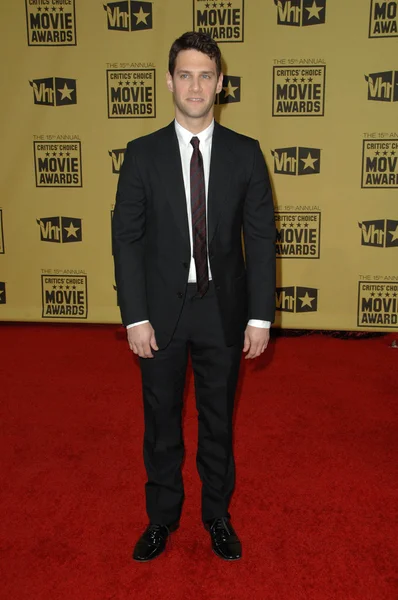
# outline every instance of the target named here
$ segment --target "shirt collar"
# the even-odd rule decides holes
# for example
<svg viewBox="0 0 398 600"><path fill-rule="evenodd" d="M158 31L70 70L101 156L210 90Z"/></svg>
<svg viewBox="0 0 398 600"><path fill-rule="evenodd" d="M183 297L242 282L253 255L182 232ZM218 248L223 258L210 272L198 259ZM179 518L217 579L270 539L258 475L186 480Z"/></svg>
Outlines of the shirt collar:
<svg viewBox="0 0 398 600"><path fill-rule="evenodd" d="M181 145L189 146L192 138L194 136L198 137L200 142L202 145L208 143L212 139L214 128L214 118L206 129L197 134L194 134L186 129L175 120L175 128L178 140Z"/></svg>

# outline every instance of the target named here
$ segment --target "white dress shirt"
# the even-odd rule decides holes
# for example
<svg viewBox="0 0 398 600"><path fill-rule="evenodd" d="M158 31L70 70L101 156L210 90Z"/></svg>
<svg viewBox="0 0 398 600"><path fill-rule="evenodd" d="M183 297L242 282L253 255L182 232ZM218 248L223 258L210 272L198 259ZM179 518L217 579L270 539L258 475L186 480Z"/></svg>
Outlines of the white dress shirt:
<svg viewBox="0 0 398 600"><path fill-rule="evenodd" d="M186 200L191 250L193 246L191 205L190 190L190 165L193 149L191 142L192 137L196 136L199 140L199 149L202 155L204 172L206 199L206 210L207 208L208 189L209 181L210 163L213 133L214 129L214 119L206 129L199 133L194 134L183 127L175 120L175 126L179 147L181 160ZM190 265L188 280L189 283L196 283L196 271L194 259L192 255ZM271 324L269 321L265 321L254 319L250 319L248 325L264 328L269 328ZM128 328L147 322L146 320L127 325ZM212 279L209 260L208 258L209 280Z"/></svg>

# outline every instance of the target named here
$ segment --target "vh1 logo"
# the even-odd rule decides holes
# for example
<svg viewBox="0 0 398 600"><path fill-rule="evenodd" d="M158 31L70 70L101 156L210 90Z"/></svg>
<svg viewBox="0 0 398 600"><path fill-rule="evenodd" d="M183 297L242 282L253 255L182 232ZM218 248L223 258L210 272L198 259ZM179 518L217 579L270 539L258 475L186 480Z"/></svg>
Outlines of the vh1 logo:
<svg viewBox="0 0 398 600"><path fill-rule="evenodd" d="M398 221L387 219L378 219L376 220L359 222L358 225L361 231L361 245L381 248L394 247L398 247Z"/></svg>
<svg viewBox="0 0 398 600"><path fill-rule="evenodd" d="M56 217L49 217L37 219L37 223L40 228L40 239L44 242L61 243L82 242L82 220L78 218L58 216Z"/></svg>
<svg viewBox="0 0 398 600"><path fill-rule="evenodd" d="M29 81L30 86L33 88L34 98L34 104L48 106L56 106L73 105L77 103L76 79L54 77L38 79Z"/></svg>
<svg viewBox="0 0 398 600"><path fill-rule="evenodd" d="M108 151L108 153L112 160L112 173L117 174L119 174L124 161L125 151L126 153L126 148L122 148L124 149L114 149L110 151Z"/></svg>
<svg viewBox="0 0 398 600"><path fill-rule="evenodd" d="M384 72L374 73L364 76L368 84L368 100L386 102L398 102L398 71L386 71Z"/></svg>
<svg viewBox="0 0 398 600"><path fill-rule="evenodd" d="M318 308L318 289L309 287L297 286L290 286L286 287L276 287L276 310L281 311L295 313L316 312Z"/></svg>
<svg viewBox="0 0 398 600"><path fill-rule="evenodd" d="M297 175L303 175L320 174L320 156L321 150L317 148L299 147L287 147L285 148L277 148L270 151L274 159L274 171L276 174Z"/></svg>
<svg viewBox="0 0 398 600"><path fill-rule="evenodd" d="M325 24L326 0L274 0L274 2L277 7L277 25L297 26L295 27Z"/></svg>
<svg viewBox="0 0 398 600"><path fill-rule="evenodd" d="M124 0L126 1L112 2L103 5L104 9L107 13L107 24L108 30L121 31L135 31L153 29L153 23L152 2L146 2Z"/></svg>

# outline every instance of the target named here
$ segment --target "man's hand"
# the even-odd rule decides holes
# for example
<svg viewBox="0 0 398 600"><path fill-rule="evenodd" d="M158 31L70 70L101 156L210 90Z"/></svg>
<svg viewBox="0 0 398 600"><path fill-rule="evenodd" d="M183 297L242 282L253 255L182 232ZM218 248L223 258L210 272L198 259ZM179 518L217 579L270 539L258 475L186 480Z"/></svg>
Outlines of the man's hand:
<svg viewBox="0 0 398 600"><path fill-rule="evenodd" d="M127 337L130 349L141 358L153 358L152 350L158 351L154 330L150 323L146 323L134 326L127 329Z"/></svg>
<svg viewBox="0 0 398 600"><path fill-rule="evenodd" d="M245 332L243 352L247 352L245 359L252 359L257 357L264 352L267 347L269 340L270 336L270 332L269 328L263 328L247 325Z"/></svg>

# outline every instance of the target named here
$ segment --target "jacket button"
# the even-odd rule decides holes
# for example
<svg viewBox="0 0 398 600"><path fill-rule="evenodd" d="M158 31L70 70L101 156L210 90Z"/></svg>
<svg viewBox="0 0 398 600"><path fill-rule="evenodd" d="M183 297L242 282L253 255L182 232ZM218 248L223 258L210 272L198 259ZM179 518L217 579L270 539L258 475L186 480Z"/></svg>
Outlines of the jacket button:
<svg viewBox="0 0 398 600"><path fill-rule="evenodd" d="M215 288L218 292L221 288L221 286L217 285L216 284Z"/></svg>
<svg viewBox="0 0 398 600"><path fill-rule="evenodd" d="M181 299L183 298L183 294L182 292L178 292L177 295L178 298Z"/></svg>
<svg viewBox="0 0 398 600"><path fill-rule="evenodd" d="M188 268L189 266L188 262L183 262L182 264L184 268Z"/></svg>

